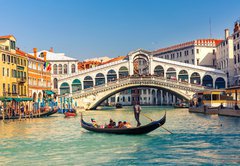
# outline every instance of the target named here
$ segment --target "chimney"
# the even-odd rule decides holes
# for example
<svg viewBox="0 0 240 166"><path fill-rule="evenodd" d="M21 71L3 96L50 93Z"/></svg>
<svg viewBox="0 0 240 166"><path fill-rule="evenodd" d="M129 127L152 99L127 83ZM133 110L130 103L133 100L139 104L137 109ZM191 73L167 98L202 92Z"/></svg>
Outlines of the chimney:
<svg viewBox="0 0 240 166"><path fill-rule="evenodd" d="M53 51L53 47L51 47L49 51L49 52L53 52L51 53L55 52Z"/></svg>
<svg viewBox="0 0 240 166"><path fill-rule="evenodd" d="M34 56L35 60L37 57L37 48L33 48Z"/></svg>
<svg viewBox="0 0 240 166"><path fill-rule="evenodd" d="M46 63L46 58L47 52L43 52L44 60Z"/></svg>
<svg viewBox="0 0 240 166"><path fill-rule="evenodd" d="M226 40L229 36L229 29L225 29L225 38Z"/></svg>

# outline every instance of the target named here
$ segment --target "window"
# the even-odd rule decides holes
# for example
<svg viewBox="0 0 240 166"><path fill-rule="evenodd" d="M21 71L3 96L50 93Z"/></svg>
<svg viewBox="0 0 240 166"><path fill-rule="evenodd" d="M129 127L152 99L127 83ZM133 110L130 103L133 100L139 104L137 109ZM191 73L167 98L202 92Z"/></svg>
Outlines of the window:
<svg viewBox="0 0 240 166"><path fill-rule="evenodd" d="M72 64L71 67L71 73L75 73L75 64Z"/></svg>
<svg viewBox="0 0 240 166"><path fill-rule="evenodd" d="M26 60L24 60L24 66L26 66Z"/></svg>
<svg viewBox="0 0 240 166"><path fill-rule="evenodd" d="M67 68L67 64L64 64L64 74L67 74L68 72Z"/></svg>
<svg viewBox="0 0 240 166"><path fill-rule="evenodd" d="M23 65L23 61L24 60L20 59L20 65Z"/></svg>
<svg viewBox="0 0 240 166"><path fill-rule="evenodd" d="M213 55L215 55L215 49L213 49Z"/></svg>
<svg viewBox="0 0 240 166"><path fill-rule="evenodd" d="M197 65L199 65L199 59L197 59Z"/></svg>
<svg viewBox="0 0 240 166"><path fill-rule="evenodd" d="M4 54L2 54L2 61L5 62L6 60L6 55Z"/></svg>
<svg viewBox="0 0 240 166"><path fill-rule="evenodd" d="M7 67L7 77L9 77L9 69Z"/></svg>
<svg viewBox="0 0 240 166"><path fill-rule="evenodd" d="M234 64L236 64L236 55L234 55Z"/></svg>
<svg viewBox="0 0 240 166"><path fill-rule="evenodd" d="M16 94L16 85L13 84L12 87L12 93L15 94Z"/></svg>
<svg viewBox="0 0 240 166"><path fill-rule="evenodd" d="M15 50L16 45L15 42L16 41L10 41L10 48Z"/></svg>
<svg viewBox="0 0 240 166"><path fill-rule="evenodd" d="M5 82L4 84L3 82L3 92L6 92Z"/></svg>
<svg viewBox="0 0 240 166"><path fill-rule="evenodd" d="M11 61L10 55L7 55L7 62L10 63Z"/></svg>
<svg viewBox="0 0 240 166"><path fill-rule="evenodd" d="M13 56L11 56L11 63L13 63Z"/></svg>
<svg viewBox="0 0 240 166"><path fill-rule="evenodd" d="M194 54L194 49L192 49L192 54Z"/></svg>
<svg viewBox="0 0 240 166"><path fill-rule="evenodd" d="M192 59L192 64L194 64L194 59Z"/></svg>
<svg viewBox="0 0 240 166"><path fill-rule="evenodd" d="M13 58L13 63L17 64L16 63L16 57Z"/></svg>
<svg viewBox="0 0 240 166"><path fill-rule="evenodd" d="M60 63L58 66L59 74L62 74L62 65Z"/></svg>
<svg viewBox="0 0 240 166"><path fill-rule="evenodd" d="M234 51L236 51L236 45L234 45Z"/></svg>
<svg viewBox="0 0 240 166"><path fill-rule="evenodd" d="M238 64L240 61L240 55L238 53Z"/></svg>
<svg viewBox="0 0 240 166"><path fill-rule="evenodd" d="M237 45L237 49L239 49L239 42Z"/></svg>
<svg viewBox="0 0 240 166"><path fill-rule="evenodd" d="M10 84L8 84L8 93L10 93Z"/></svg>
<svg viewBox="0 0 240 166"><path fill-rule="evenodd" d="M57 64L54 64L53 67L53 74L57 74Z"/></svg>
<svg viewBox="0 0 240 166"><path fill-rule="evenodd" d="M5 68L3 66L2 75L5 76Z"/></svg>

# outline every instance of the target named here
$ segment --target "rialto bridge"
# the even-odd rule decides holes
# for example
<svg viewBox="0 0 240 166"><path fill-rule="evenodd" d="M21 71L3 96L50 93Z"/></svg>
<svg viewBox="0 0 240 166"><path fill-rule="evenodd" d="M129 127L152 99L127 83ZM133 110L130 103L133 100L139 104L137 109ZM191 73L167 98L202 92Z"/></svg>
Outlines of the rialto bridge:
<svg viewBox="0 0 240 166"><path fill-rule="evenodd" d="M129 53L124 59L85 70L79 72L68 76L68 77L60 79L58 82L59 87L58 92L60 96L61 103L65 103L65 99L71 98L78 106L82 106L86 109L94 109L105 100L109 97L117 93L127 89L133 88L146 87L160 89L171 93L181 98L189 100L196 91L205 89L206 88L225 88L227 79L225 73L216 69L199 66L173 61L155 57L153 57L151 53L142 49Z"/></svg>

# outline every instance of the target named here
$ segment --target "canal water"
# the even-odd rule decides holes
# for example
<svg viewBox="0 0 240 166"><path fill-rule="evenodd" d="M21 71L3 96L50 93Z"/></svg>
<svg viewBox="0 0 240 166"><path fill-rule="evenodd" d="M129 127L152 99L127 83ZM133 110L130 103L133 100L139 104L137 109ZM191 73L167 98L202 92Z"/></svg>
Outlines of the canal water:
<svg viewBox="0 0 240 166"><path fill-rule="evenodd" d="M167 113L167 120L164 127L174 133L172 134L161 128L158 129L146 135L134 136L104 134L89 132L80 127L79 117L73 118L65 118L61 113L48 118L24 120L20 121L10 121L4 122L0 121L0 165L81 165L85 166L96 165L116 166L123 165L191 165L240 165L240 119L231 117L220 117L216 115L206 115L189 113L187 109L178 109L154 107L143 107L141 112L154 119L160 119L166 109ZM104 108L101 110L84 112L84 119L89 122L92 117L99 123L105 124L111 118L116 121L121 120L129 121L132 125L136 125L131 107L124 107L126 108L116 110L112 108ZM141 124L148 124L150 120L141 115Z"/></svg>

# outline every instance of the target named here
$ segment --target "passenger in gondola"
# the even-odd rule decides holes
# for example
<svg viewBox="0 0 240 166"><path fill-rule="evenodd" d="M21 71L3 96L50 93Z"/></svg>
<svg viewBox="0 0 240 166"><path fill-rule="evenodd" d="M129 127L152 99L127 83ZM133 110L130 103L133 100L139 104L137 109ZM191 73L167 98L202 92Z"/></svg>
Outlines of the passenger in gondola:
<svg viewBox="0 0 240 166"><path fill-rule="evenodd" d="M119 121L118 124L117 128L122 128L124 124L123 125L122 121Z"/></svg>
<svg viewBox="0 0 240 166"><path fill-rule="evenodd" d="M96 122L94 118L91 119L91 120L94 127L96 128L100 127L99 126Z"/></svg>
<svg viewBox="0 0 240 166"><path fill-rule="evenodd" d="M123 128L131 128L131 124L128 122L124 121L123 124L124 125Z"/></svg>
<svg viewBox="0 0 240 166"><path fill-rule="evenodd" d="M113 128L116 124L112 119L110 119L109 124L108 123L107 128ZM115 125L113 124L115 123Z"/></svg>

